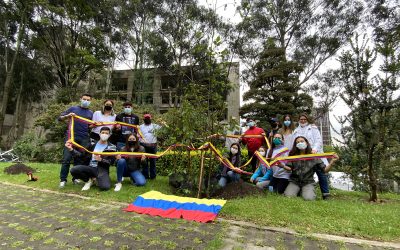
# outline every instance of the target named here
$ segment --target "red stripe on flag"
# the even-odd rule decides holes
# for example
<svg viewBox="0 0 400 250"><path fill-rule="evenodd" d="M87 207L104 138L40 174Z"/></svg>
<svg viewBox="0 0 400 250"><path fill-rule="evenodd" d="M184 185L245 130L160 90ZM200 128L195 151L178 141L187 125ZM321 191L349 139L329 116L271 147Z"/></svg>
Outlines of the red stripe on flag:
<svg viewBox="0 0 400 250"><path fill-rule="evenodd" d="M214 221L217 216L217 214L212 213L208 212L204 212L196 210L187 210L177 209L173 208L165 210L161 209L145 207L139 207L132 204L130 204L127 208L123 209L124 211L129 212L134 212L142 214L147 214L151 216L159 216L165 218L182 218L188 220L200 222L204 223Z"/></svg>

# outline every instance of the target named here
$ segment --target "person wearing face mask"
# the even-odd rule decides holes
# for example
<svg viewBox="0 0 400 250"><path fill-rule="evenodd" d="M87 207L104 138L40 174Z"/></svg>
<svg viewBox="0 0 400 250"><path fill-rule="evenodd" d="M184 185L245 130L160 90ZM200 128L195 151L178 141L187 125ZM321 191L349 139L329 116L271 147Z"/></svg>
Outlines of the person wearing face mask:
<svg viewBox="0 0 400 250"><path fill-rule="evenodd" d="M260 161L258 159L257 164L257 169L251 177L250 182L254 183L259 189L263 189L267 187L270 183L272 176L273 172L272 168L268 169L266 165ZM258 149L258 151L262 157L266 157L266 147L262 146Z"/></svg>
<svg viewBox="0 0 400 250"><path fill-rule="evenodd" d="M116 145L118 150L121 150L125 145L126 140L129 135L133 133L137 133L137 130L133 128L125 126L121 126L120 124L116 124L114 127L114 134L116 138ZM124 103L123 104L123 112L117 115L115 121L119 122L123 122L129 124L135 125L139 125L139 117L133 113L132 108L132 103L130 102L126 102Z"/></svg>
<svg viewBox="0 0 400 250"><path fill-rule="evenodd" d="M284 116L283 120L282 127L279 131L279 133L283 136L284 142L284 146L290 150L291 150L293 143L294 122L292 120L291 116L288 114Z"/></svg>
<svg viewBox="0 0 400 250"><path fill-rule="evenodd" d="M102 123L105 122L115 122L116 116L113 109L114 104L115 103L111 100L108 99L103 102L103 107L101 111L95 111L92 119L95 123L95 125L92 125L92 131L90 135L91 138L95 140L99 140L100 130L101 127L103 127ZM113 129L114 125L103 125L110 128L111 129Z"/></svg>
<svg viewBox="0 0 400 250"><path fill-rule="evenodd" d="M117 192L121 190L122 186L122 181L123 177L129 177L134 185L139 186L143 186L146 184L146 180L144 176L141 171L141 165L146 161L146 156L142 155L140 158L132 156L128 156L118 157L117 166L117 183L114 190ZM126 139L125 146L121 150L121 152L145 152L144 147L140 145L136 133L128 135Z"/></svg>
<svg viewBox="0 0 400 250"><path fill-rule="evenodd" d="M114 162L116 158L120 158L120 156L101 156L95 152L116 152L116 146L107 141L111 134L111 129L108 127L100 127L100 140L97 142L93 142L88 148L89 152L90 151L95 153L91 154L79 151L73 148L71 143L67 142L65 146L70 151L74 158L80 158L82 163L81 165L77 165L72 168L70 172L72 176L76 179L80 179L84 181L85 185L83 186L82 191L86 191L90 189L95 179L100 190L110 190L111 184L109 173L109 168Z"/></svg>
<svg viewBox="0 0 400 250"><path fill-rule="evenodd" d="M82 94L80 101L80 105L69 107L66 111L62 112L58 119L60 121L69 121L70 117L76 115L88 119L92 119L93 113L89 108L90 103L92 98L90 94ZM88 124L76 120L74 128L74 138L75 142L76 142L84 147L88 147L90 141L89 136L89 129ZM67 179L70 168L70 164L72 156L69 150L64 146L63 156L60 173L60 180L59 187L64 188L67 182ZM68 140L67 130L66 132L64 143ZM74 161L74 165L79 164L79 161ZM73 183L77 183L79 181L73 179Z"/></svg>
<svg viewBox="0 0 400 250"><path fill-rule="evenodd" d="M156 154L157 150L157 138L155 134L156 130L160 129L162 127L158 125L153 123L152 122L152 117L150 114L146 113L143 117L144 124L140 125L140 130L144 138L142 139L141 143L144 147L146 153L155 154ZM148 158L144 165L142 172L146 179L155 179L156 177L156 159L154 158ZM150 174L149 171L149 164L150 166Z"/></svg>
<svg viewBox="0 0 400 250"><path fill-rule="evenodd" d="M221 187L225 187L228 182L238 182L240 179L240 175L236 173L227 167L223 165L221 165L220 169L219 180L218 185ZM237 143L232 143L231 145L229 154L227 158L232 164L235 167L239 168L241 165L241 154L240 145Z"/></svg>
<svg viewBox="0 0 400 250"><path fill-rule="evenodd" d="M301 114L299 117L299 126L294 130L293 134L293 138L300 136L305 137L310 142L311 152L312 154L319 153L323 153L323 142L321 134L317 126L310 124L310 119L307 114ZM328 177L324 172L317 168L316 172L318 179L323 199L329 199L330 193L329 188ZM328 165L328 162L326 158L320 160L322 160L325 165Z"/></svg>
<svg viewBox="0 0 400 250"><path fill-rule="evenodd" d="M301 196L306 200L316 200L314 173L318 168L325 173L329 172L333 164L338 160L338 156L335 153L335 156L328 165L325 165L321 159L303 160L299 160L291 162L288 162L282 167L292 172L289 180L289 184L285 190L284 195L288 197L296 197L301 190ZM302 136L299 136L295 139L293 147L288 156L302 155L306 155L312 153L311 145L306 137Z"/></svg>
<svg viewBox="0 0 400 250"><path fill-rule="evenodd" d="M283 194L285 190L288 185L291 172L284 169L284 163L280 162L276 165L272 166L273 177L271 182L270 184L275 192L280 193L278 194ZM271 149L268 150L267 155L267 160L270 161L277 157L284 157L288 155L288 152L281 154L278 156L279 153L285 151L283 150L288 150L284 145L284 139L281 133L276 133L272 141Z"/></svg>
<svg viewBox="0 0 400 250"><path fill-rule="evenodd" d="M247 146L248 152L248 157L249 159L253 156L254 152L258 150L265 143L265 139L264 137L265 133L263 129L256 126L255 120L251 119L247 119L247 126L250 128L244 133L244 138L243 136L241 140L243 144ZM253 173L256 170L257 160L254 156L251 162L252 169ZM245 137L247 135L258 135L261 137Z"/></svg>

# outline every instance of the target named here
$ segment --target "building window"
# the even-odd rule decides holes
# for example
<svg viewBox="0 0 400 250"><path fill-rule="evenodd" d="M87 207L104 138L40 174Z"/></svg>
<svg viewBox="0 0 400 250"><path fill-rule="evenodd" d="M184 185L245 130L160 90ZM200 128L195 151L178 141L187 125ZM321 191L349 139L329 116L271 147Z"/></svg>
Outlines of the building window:
<svg viewBox="0 0 400 250"><path fill-rule="evenodd" d="M166 90L175 88L177 84L176 80L176 76L168 75L163 75L165 76L161 76L161 88L162 90Z"/></svg>
<svg viewBox="0 0 400 250"><path fill-rule="evenodd" d="M168 92L163 92L165 93L161 93L161 103L164 104L169 104L170 102L170 93Z"/></svg>
<svg viewBox="0 0 400 250"><path fill-rule="evenodd" d="M129 78L114 78L112 81L111 87L111 91L127 91L128 79Z"/></svg>

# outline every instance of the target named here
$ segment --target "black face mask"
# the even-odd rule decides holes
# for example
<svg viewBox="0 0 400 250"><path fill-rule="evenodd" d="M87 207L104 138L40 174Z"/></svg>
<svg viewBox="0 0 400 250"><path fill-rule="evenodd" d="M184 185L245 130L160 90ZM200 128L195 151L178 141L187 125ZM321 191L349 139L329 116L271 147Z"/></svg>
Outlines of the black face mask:
<svg viewBox="0 0 400 250"><path fill-rule="evenodd" d="M144 123L146 124L150 124L151 123L151 119L146 118L145 120L144 118Z"/></svg>
<svg viewBox="0 0 400 250"><path fill-rule="evenodd" d="M111 111L113 107L111 106L106 105L105 107L104 105L104 110L109 111Z"/></svg>
<svg viewBox="0 0 400 250"><path fill-rule="evenodd" d="M136 141L128 141L128 145L130 146L134 146L136 143Z"/></svg>

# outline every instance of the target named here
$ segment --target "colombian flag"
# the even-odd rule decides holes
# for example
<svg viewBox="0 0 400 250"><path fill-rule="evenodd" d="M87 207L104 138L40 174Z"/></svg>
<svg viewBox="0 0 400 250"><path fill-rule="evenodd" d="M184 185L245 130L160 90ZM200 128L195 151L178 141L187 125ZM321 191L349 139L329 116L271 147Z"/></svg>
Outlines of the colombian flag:
<svg viewBox="0 0 400 250"><path fill-rule="evenodd" d="M156 191L149 191L137 197L137 199L124 210L128 212L134 212L142 214L147 214L153 216L160 216L166 218L183 218L183 219L206 223L214 220L217 216L222 207L226 202L225 200L209 199L200 199L170 195L166 195Z"/></svg>

